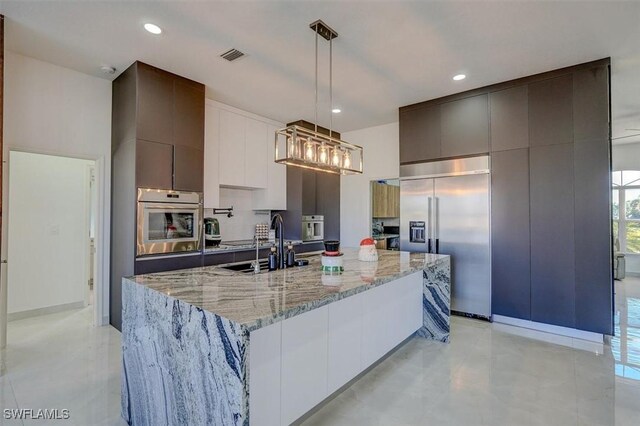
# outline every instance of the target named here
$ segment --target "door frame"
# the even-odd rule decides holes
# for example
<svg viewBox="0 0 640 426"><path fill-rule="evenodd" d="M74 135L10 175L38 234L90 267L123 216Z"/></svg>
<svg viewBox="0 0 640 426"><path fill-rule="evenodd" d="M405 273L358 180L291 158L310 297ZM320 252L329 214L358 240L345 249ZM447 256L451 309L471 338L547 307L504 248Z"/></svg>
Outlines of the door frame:
<svg viewBox="0 0 640 426"><path fill-rule="evenodd" d="M0 349L5 348L7 340L7 285L7 271L10 261L7 256L8 243L9 213L9 200L10 152L20 152L95 161L95 182L97 193L96 212L95 257L96 267L94 271L94 292L93 325L100 326L109 324L109 278L110 224L109 220L110 198L110 166L108 159L104 156L78 155L79 154L24 148L5 145L3 150L2 185L2 228L0 269Z"/></svg>

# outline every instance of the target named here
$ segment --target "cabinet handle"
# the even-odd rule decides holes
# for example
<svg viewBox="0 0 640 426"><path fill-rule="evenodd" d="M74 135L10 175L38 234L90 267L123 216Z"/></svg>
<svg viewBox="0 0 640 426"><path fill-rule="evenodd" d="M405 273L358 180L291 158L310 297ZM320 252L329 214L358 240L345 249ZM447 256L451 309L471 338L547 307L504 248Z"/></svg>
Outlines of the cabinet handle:
<svg viewBox="0 0 640 426"><path fill-rule="evenodd" d="M427 251L428 253L432 253L432 240L430 237L428 240L428 246Z"/></svg>
<svg viewBox="0 0 640 426"><path fill-rule="evenodd" d="M435 241L435 253L438 254L439 254L439 238L436 238Z"/></svg>

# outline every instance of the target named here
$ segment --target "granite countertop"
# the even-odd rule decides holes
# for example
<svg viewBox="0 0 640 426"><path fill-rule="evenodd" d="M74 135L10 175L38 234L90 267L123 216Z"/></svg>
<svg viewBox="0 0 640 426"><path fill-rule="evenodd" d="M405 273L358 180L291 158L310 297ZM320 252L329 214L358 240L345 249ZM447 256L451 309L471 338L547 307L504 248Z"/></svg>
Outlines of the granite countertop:
<svg viewBox="0 0 640 426"><path fill-rule="evenodd" d="M359 262L357 249L343 249L344 273L336 275L326 275L320 269L321 255L303 256L311 262L308 266L297 267L254 275L231 271L215 266L142 275L125 279L212 313L236 323L245 330L251 331L363 291L448 260L449 256L423 253L415 253L380 250L378 262Z"/></svg>

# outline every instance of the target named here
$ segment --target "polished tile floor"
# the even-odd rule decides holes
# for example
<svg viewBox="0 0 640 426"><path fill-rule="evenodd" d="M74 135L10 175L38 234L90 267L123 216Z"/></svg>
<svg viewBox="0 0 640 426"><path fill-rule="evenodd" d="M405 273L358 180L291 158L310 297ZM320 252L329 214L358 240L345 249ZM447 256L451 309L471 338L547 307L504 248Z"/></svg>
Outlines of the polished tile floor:
<svg viewBox="0 0 640 426"><path fill-rule="evenodd" d="M414 338L304 421L306 425L640 425L640 278L628 278L616 284L616 335L609 345L582 350L517 335L491 324L457 317L452 318L452 337L450 345ZM59 421L54 424L97 425L123 425L119 412L120 334L111 327L92 328L90 308L12 322L9 326L8 348L4 352L5 371L0 380L0 408L69 408L71 421ZM22 424L4 420L0 411L0 424ZM23 424L45 424L40 420Z"/></svg>
<svg viewBox="0 0 640 426"><path fill-rule="evenodd" d="M106 425L121 425L126 424L120 417L120 366L121 360L120 333L112 327L92 327L92 307L81 309L10 322L8 328L8 343L3 355L4 361L4 373L0 380L0 408L18 408L35 409L54 408L70 410L70 419L51 422L40 420L24 421L24 424ZM23 424L19 421L8 421L4 419L3 410L0 410L0 424Z"/></svg>

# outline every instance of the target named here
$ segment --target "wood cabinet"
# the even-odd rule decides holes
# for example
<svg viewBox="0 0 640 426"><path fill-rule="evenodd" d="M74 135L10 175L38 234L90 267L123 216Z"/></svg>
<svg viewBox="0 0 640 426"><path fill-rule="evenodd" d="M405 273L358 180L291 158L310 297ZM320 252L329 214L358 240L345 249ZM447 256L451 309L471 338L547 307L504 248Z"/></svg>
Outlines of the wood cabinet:
<svg viewBox="0 0 640 426"><path fill-rule="evenodd" d="M491 207L492 215L492 309L494 314L607 334L613 333L611 242L610 205L610 58L600 60L509 81L400 108L400 143L401 163L456 157L485 152L485 134L489 134L492 175ZM440 152L437 158L419 154L424 147L414 143L429 131L434 133L439 132ZM440 126L434 125L435 109L439 108ZM480 122L483 115L489 131ZM488 114L483 110L488 100Z"/></svg>
<svg viewBox="0 0 640 426"><path fill-rule="evenodd" d="M203 192L203 150L187 146L174 145L174 171L173 190L184 191Z"/></svg>
<svg viewBox="0 0 640 426"><path fill-rule="evenodd" d="M374 182L371 183L372 202L372 217L377 218L392 218L399 217L400 201L400 190L399 186Z"/></svg>
<svg viewBox="0 0 640 426"><path fill-rule="evenodd" d="M491 138L490 143L492 152L514 149L525 148L529 147L528 99L528 85L522 85L511 88L490 93L489 97L490 105L490 120Z"/></svg>
<svg viewBox="0 0 640 426"><path fill-rule="evenodd" d="M491 159L491 235L492 253L491 257L492 269L492 313L505 316L527 320L531 320L531 290L529 192L529 150L524 148L493 153Z"/></svg>
<svg viewBox="0 0 640 426"><path fill-rule="evenodd" d="M316 190L316 182L317 172L309 169L301 169L302 177L302 215L314 215L321 214L317 211Z"/></svg>
<svg viewBox="0 0 640 426"><path fill-rule="evenodd" d="M174 81L174 127L173 143L177 146L183 146L202 151L204 147L205 105L205 93L204 86L182 78L176 78Z"/></svg>
<svg viewBox="0 0 640 426"><path fill-rule="evenodd" d="M569 74L528 84L529 128L529 146L538 146L573 143L573 74Z"/></svg>
<svg viewBox="0 0 640 426"><path fill-rule="evenodd" d="M200 84L140 62L133 65L136 72L136 85L128 89L135 92L137 108L135 112L136 118L136 136L139 146L136 150L136 186L141 187L203 192L204 132L204 86Z"/></svg>
<svg viewBox="0 0 640 426"><path fill-rule="evenodd" d="M489 151L489 128L488 95L484 94L440 104L441 124L441 156L446 158L486 153Z"/></svg>
<svg viewBox="0 0 640 426"><path fill-rule="evenodd" d="M434 160L438 159L487 153L489 149L489 110L487 93L449 101L437 101L401 108L399 121L400 149L400 163L407 163Z"/></svg>
<svg viewBox="0 0 640 426"><path fill-rule="evenodd" d="M174 118L174 76L169 73L143 63L136 62L137 78L137 127L137 139L173 145Z"/></svg>
<svg viewBox="0 0 640 426"><path fill-rule="evenodd" d="M136 187L141 188L163 189L168 190L173 189L173 145L162 143L143 140L138 140L136 144L135 163L135 173Z"/></svg>
<svg viewBox="0 0 640 426"><path fill-rule="evenodd" d="M530 149L530 173L531 185L530 189L531 241L531 317L533 321L575 328L575 267L576 263L574 238L575 234L574 223L574 161L572 144L536 146Z"/></svg>
<svg viewBox="0 0 640 426"><path fill-rule="evenodd" d="M399 123L400 151L400 163L427 161L441 157L440 134L440 109L439 105L427 105L401 111Z"/></svg>

